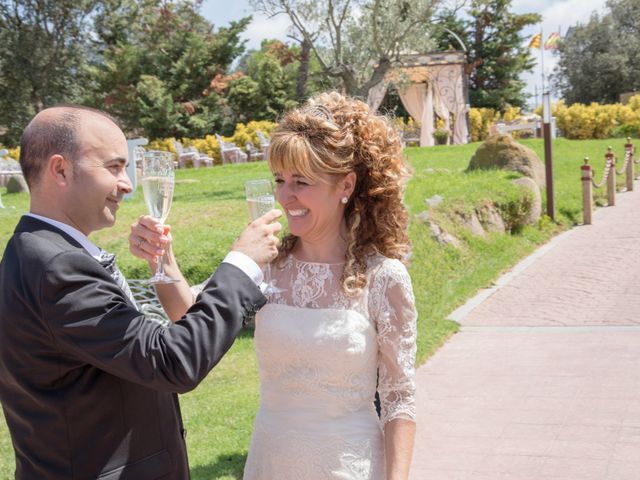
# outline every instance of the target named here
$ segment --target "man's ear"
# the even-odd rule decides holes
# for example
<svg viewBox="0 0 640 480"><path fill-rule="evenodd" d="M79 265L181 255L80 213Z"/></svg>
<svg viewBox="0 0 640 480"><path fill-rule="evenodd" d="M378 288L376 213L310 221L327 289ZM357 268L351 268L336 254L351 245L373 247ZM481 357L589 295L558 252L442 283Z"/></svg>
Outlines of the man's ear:
<svg viewBox="0 0 640 480"><path fill-rule="evenodd" d="M68 185L72 176L72 165L65 157L59 154L51 155L48 160L45 175L49 176L58 186L64 187Z"/></svg>

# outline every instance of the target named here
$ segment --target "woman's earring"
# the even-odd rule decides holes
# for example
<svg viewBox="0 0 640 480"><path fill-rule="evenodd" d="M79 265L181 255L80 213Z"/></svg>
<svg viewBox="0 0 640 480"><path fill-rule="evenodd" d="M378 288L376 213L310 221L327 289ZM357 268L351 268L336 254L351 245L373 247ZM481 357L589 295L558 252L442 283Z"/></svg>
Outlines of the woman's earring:
<svg viewBox="0 0 640 480"><path fill-rule="evenodd" d="M345 196L341 198L341 203L346 205L348 202L349 198L346 196Z"/></svg>

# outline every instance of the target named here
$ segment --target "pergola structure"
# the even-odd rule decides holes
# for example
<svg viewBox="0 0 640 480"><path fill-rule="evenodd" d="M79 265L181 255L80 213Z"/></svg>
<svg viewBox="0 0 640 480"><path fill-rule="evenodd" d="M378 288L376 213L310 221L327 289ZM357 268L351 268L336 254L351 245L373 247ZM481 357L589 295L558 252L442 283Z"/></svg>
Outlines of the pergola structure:
<svg viewBox="0 0 640 480"><path fill-rule="evenodd" d="M420 126L420 146L434 146L435 116L443 119L446 130L451 131L452 144L463 144L469 142L468 110L468 81L465 69L467 63L464 51L446 51L433 53L404 55L401 59L401 65L390 70L383 81L369 91L368 102L370 106L376 109L380 106L389 85L393 83L397 88L404 107Z"/></svg>

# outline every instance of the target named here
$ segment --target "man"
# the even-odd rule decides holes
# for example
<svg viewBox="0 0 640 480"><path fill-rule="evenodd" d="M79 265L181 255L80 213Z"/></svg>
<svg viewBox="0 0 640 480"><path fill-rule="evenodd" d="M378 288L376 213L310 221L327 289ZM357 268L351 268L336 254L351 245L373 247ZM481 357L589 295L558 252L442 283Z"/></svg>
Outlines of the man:
<svg viewBox="0 0 640 480"><path fill-rule="evenodd" d="M16 479L161 479L180 480L189 478L183 427L176 393L192 390L228 350L242 326L266 301L257 286L262 279L259 266L275 257L280 224L271 222L281 213L274 210L252 223L234 244L229 261L223 262L206 284L197 301L181 319L169 327L145 319L106 268L98 261L102 252L86 238L94 231L114 225L120 201L132 188L126 173L127 149L125 137L115 123L103 113L80 107L53 107L39 113L25 130L21 144L21 167L31 190L31 211L21 219L0 263L0 399L16 452Z"/></svg>

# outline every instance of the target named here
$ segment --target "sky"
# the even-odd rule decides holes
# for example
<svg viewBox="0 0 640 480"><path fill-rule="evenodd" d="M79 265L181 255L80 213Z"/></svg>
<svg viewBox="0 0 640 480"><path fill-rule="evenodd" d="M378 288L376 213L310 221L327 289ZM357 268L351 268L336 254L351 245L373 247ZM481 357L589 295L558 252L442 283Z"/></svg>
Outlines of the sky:
<svg viewBox="0 0 640 480"><path fill-rule="evenodd" d="M605 0L513 0L512 9L515 13L539 13L542 17L542 22L535 26L530 26L522 32L528 39L542 29L544 42L551 32L560 30L561 35L565 34L568 28L579 23L587 23L593 12L603 13L605 9ZM245 32L244 36L247 40L246 48L255 49L260 47L261 40L268 38L275 38L285 41L289 23L286 16L282 15L272 18L266 18L256 13L250 6L248 0L204 0L201 13L217 27L228 25L230 21L239 19L249 15L253 16L253 20ZM525 91L532 95L531 104L535 103L533 97L536 91L541 92L542 74L540 50L531 50L538 64L532 72L523 74L522 78L526 83ZM552 51L543 51L544 57L544 71L547 76L552 73L557 61Z"/></svg>

